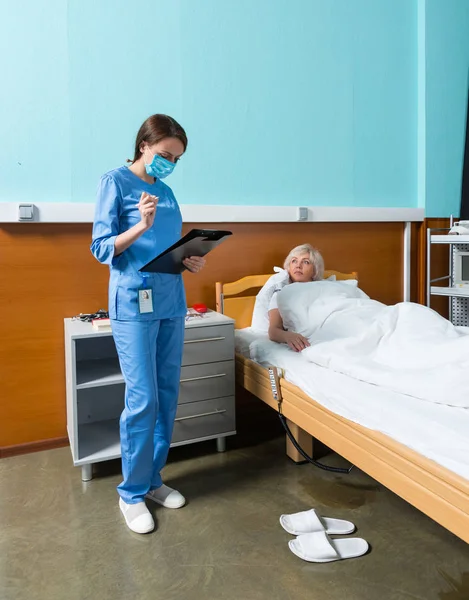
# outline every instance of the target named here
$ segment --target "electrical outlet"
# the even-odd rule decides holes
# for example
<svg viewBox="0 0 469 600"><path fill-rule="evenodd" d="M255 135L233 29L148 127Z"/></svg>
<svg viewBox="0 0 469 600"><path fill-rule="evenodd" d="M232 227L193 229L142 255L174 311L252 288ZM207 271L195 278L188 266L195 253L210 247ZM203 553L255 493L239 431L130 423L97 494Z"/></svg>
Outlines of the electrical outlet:
<svg viewBox="0 0 469 600"><path fill-rule="evenodd" d="M298 221L307 221L308 219L308 208L306 207L298 207L298 211L297 216Z"/></svg>

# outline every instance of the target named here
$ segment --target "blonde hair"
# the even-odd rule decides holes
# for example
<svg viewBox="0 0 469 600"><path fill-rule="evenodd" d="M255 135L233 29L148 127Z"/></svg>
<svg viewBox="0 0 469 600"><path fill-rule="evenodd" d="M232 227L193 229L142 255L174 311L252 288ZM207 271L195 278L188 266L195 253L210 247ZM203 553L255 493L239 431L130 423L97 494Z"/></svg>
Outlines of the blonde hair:
<svg viewBox="0 0 469 600"><path fill-rule="evenodd" d="M320 252L315 248L309 244L304 244L296 247L292 249L285 260L284 265L284 269L288 271L289 269L292 258L296 255L305 254L309 254L310 259L313 265L314 269L313 281L322 280L324 275L324 261L322 256Z"/></svg>

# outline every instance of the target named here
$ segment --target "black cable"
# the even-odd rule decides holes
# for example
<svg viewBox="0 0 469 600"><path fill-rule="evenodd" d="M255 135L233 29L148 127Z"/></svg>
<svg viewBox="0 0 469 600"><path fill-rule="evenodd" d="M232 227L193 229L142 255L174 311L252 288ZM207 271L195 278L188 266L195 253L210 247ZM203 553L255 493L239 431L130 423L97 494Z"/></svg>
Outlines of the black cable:
<svg viewBox="0 0 469 600"><path fill-rule="evenodd" d="M79 320L83 322L90 322L95 319L102 319L109 318L109 316L108 312L102 309L101 309L94 313L82 313L72 318L75 320Z"/></svg>
<svg viewBox="0 0 469 600"><path fill-rule="evenodd" d="M298 452L304 457L306 461L319 468L331 472L345 474L349 474L353 468L353 464L348 468L343 468L328 466L321 463L315 460L307 454L300 446L297 441L294 437L289 427L286 419L281 411L281 406L279 402L279 412L278 412L280 420L290 440Z"/></svg>

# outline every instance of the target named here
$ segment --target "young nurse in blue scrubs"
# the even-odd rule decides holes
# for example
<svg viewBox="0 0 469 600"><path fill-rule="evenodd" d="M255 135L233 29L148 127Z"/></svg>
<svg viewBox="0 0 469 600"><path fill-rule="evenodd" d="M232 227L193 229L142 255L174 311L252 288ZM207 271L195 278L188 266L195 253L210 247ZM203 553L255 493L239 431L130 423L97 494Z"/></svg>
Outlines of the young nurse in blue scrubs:
<svg viewBox="0 0 469 600"><path fill-rule="evenodd" d="M186 501L180 493L163 484L160 473L167 460L177 406L183 346L186 303L182 275L139 273L140 268L179 239L181 235L182 219L179 207L172 191L162 180L170 174L187 147L187 137L182 127L171 116L153 115L144 122L137 135L134 158L129 167L123 166L103 175L99 184L91 247L91 251L97 260L110 266L109 309L113 334L126 386L125 406L120 422L123 481L118 487L120 508L130 529L138 533L146 533L154 530L154 521L145 504L145 497L169 508L180 508ZM202 257L190 257L184 264L191 272L198 272L206 263Z"/></svg>

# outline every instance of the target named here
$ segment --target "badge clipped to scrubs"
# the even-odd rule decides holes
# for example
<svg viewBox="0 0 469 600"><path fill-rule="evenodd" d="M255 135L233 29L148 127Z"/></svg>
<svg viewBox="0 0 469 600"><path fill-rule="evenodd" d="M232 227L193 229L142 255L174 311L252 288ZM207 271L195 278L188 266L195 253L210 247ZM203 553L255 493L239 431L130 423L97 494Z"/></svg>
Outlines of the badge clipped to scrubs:
<svg viewBox="0 0 469 600"><path fill-rule="evenodd" d="M139 310L140 314L150 313L154 311L153 310L152 289L146 285L146 278L144 278L144 287L138 291L138 296Z"/></svg>

